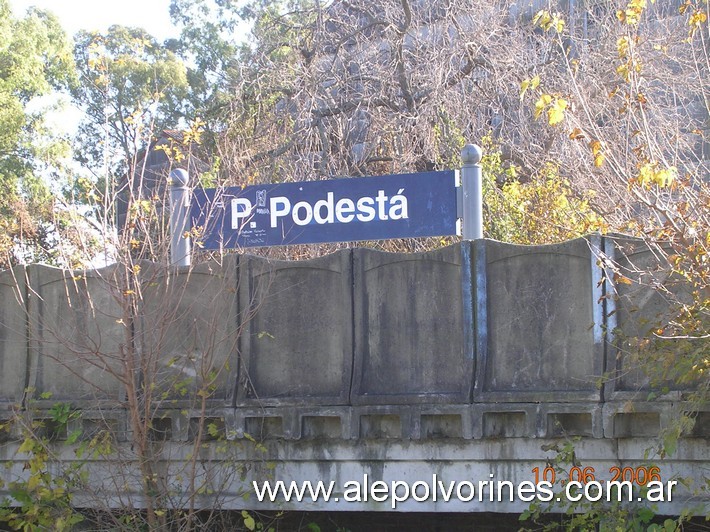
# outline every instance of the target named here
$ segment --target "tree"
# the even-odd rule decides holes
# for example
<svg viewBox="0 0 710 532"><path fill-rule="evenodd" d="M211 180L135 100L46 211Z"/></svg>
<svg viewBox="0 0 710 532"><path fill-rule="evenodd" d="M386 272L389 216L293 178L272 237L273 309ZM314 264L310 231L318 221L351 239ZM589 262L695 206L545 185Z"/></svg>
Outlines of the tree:
<svg viewBox="0 0 710 532"><path fill-rule="evenodd" d="M510 197L508 213L527 209L528 214L512 224L525 223L535 235L559 233L560 221L574 219L564 214L583 206L591 215L575 223L579 232L597 228L673 240L679 247L672 255L684 258L700 286L705 286L708 215L707 203L708 147L708 2L687 1L679 6L635 0L626 2L583 4L571 1L565 10L524 10L504 0L483 7L479 2L440 3L435 6L402 0L373 4L362 1L338 2L326 6L318 2L252 3L243 11L254 19L253 46L243 52L243 75L233 97L231 126L221 145L222 162L229 181L236 184L313 179L343 175L366 175L459 166L458 151L465 141L491 137L489 172L497 181L489 190L488 211L502 216L494 198ZM505 224L492 217L491 232ZM559 175L559 182L552 187L550 174ZM553 205L561 216L546 215ZM533 231L530 219L542 222Z"/></svg>
<svg viewBox="0 0 710 532"><path fill-rule="evenodd" d="M76 36L75 57L81 81L73 92L74 100L85 109L86 117L80 126L77 142L77 160L102 177L109 173L114 176L135 172L138 152L147 146L154 131L176 127L183 116L183 108L187 85L185 66L173 53L165 49L142 29L112 26L105 35L95 32L81 32Z"/></svg>
<svg viewBox="0 0 710 532"><path fill-rule="evenodd" d="M180 38L167 41L166 46L182 58L187 66L187 79L189 87L186 103L186 114L191 117L199 118L208 134L213 134L223 131L230 106L231 88L236 85L240 74L239 50L244 44L240 42L243 36L243 26L231 3L208 0L189 1L183 0L171 0L170 9L171 18L181 29Z"/></svg>
<svg viewBox="0 0 710 532"><path fill-rule="evenodd" d="M97 270L63 270L37 265L0 274L4 297L2 302L4 315L21 316L26 332L15 331L34 346L42 367L18 398L10 419L3 413L0 424L3 449L26 464L0 478L0 488L15 500L0 500L0 521L18 530L69 529L81 520L97 529L199 530L218 526L222 501L236 494L224 492L243 471L238 456L253 444L227 440L223 410L234 388L238 337L255 310L236 311L236 257L180 269L172 268L163 260L157 263L133 259L129 251L118 254L119 263ZM29 310L24 288L45 303L37 314ZM13 278L19 285L7 290Z"/></svg>
<svg viewBox="0 0 710 532"><path fill-rule="evenodd" d="M142 29L112 26L105 35L95 32L78 32L74 52L80 79L72 92L73 100L86 112L75 139L75 158L91 175L83 175L74 180L70 192L72 203L88 211L88 215L106 240L105 248L108 255L126 248L126 243L115 240L135 241L142 240L143 231L153 231L147 226L160 218L161 208L156 209L152 197L161 190L153 191L155 176L147 166L148 157L162 131L188 125L184 116L187 85L186 67L176 55L162 46ZM127 231L121 226L117 235L113 231L118 219L123 225L128 217L142 222L140 227ZM163 146L170 158L178 164L183 152L173 153L174 145ZM154 246L156 240L149 238L143 242Z"/></svg>
<svg viewBox="0 0 710 532"><path fill-rule="evenodd" d="M3 192L0 198L0 267L27 260L57 260L57 241L70 223L66 216L56 211L54 192L42 175L59 178L57 163L68 150L66 139L59 138L48 130L45 123L47 109L37 105L37 98L48 95L51 91L67 89L75 79L74 66L69 42L55 17L46 12L32 9L22 20L12 16L7 0L0 0L0 127L0 186Z"/></svg>
<svg viewBox="0 0 710 532"><path fill-rule="evenodd" d="M710 190L707 140L709 119L708 3L688 1L678 5L631 0L587 12L584 26L574 16L542 10L532 19L537 28L536 45L557 51L545 66L525 78L521 84L521 98L530 102L534 118L545 124L563 173L576 176L578 184L596 190L596 203L610 227L642 238L652 260L636 260L622 249L598 257L616 286L646 286L668 309L639 323L636 337L617 337L618 358L624 358L626 371L635 371L649 379L651 388L639 390L649 399L671 393L687 402L679 403L675 419L649 448L649 455L661 458L674 453L680 437L692 433L698 411L704 410L710 400L708 372L708 341L710 337L710 285L708 252L710 244ZM709 478L699 479L699 489L706 489ZM621 289L606 296L617 300ZM667 521L663 526L675 528L677 523Z"/></svg>
<svg viewBox="0 0 710 532"><path fill-rule="evenodd" d="M518 139L522 133L519 119L526 119L525 132L534 138L545 133L543 125L524 115L527 102L521 101L519 84L535 62L531 61L522 72L510 70L531 32L506 1L485 7L475 2L444 3L433 6L401 0L372 5L366 2L338 2L327 6L317 2L251 2L241 12L254 23L250 47L240 50L242 70L232 98L229 129L218 145L224 183L236 185L440 169L460 166L459 151L468 140L486 141L487 179L495 179L487 189L489 219L500 218L488 235L522 242L532 234L550 239L575 236L602 225L593 196L562 172L550 172L560 164L543 156L523 157ZM440 240L387 243L386 249L419 250L440 244ZM546 216L547 198L563 194L555 215ZM528 203L528 214L520 215L515 194L537 198ZM534 218L540 220L541 231L526 229L521 225ZM578 219L567 215L581 205L585 214ZM534 183L547 187L547 191L537 195ZM516 138L508 136L514 126Z"/></svg>
<svg viewBox="0 0 710 532"><path fill-rule="evenodd" d="M707 136L710 123L709 91L710 63L708 52L708 3L687 1L678 7L629 0L614 10L598 13L594 44L582 40L579 27L564 25L561 15L541 10L534 21L540 29L539 42L562 50L539 74L533 89L531 78L523 82L522 91L534 103L534 116L548 124L549 135L567 157L558 157L566 174L576 173L578 182L598 192L596 200L611 227L646 239L666 271L666 280L655 284L660 295L673 304L669 315L660 316L645 338L636 339L645 369L656 381L681 386L697 384L696 401L705 404L710 398L705 374L708 370L707 343L710 338L710 278L708 274L710 238L710 191ZM615 272L615 276L654 279L654 272L632 267ZM565 45L574 42L579 52Z"/></svg>

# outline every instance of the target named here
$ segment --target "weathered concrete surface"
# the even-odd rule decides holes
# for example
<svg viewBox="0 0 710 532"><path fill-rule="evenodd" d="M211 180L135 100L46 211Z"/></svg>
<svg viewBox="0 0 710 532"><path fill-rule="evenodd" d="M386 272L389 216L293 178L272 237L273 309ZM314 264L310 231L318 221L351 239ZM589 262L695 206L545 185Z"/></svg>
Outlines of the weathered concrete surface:
<svg viewBox="0 0 710 532"><path fill-rule="evenodd" d="M468 402L472 381L472 362L464 357L463 338L461 271L461 248L457 245L430 252L413 254L392 254L364 249L354 250L355 308L355 372L351 398L354 404L393 404L417 402Z"/></svg>
<svg viewBox="0 0 710 532"><path fill-rule="evenodd" d="M26 386L27 372L27 324L25 267L16 267L0 273L0 410L20 403Z"/></svg>
<svg viewBox="0 0 710 532"><path fill-rule="evenodd" d="M229 254L219 262L213 261L188 268L167 268L143 262L138 276L144 297L137 311L137 352L146 367L153 369L158 390L157 398L172 403L201 397L198 391L208 392L211 403L233 404L238 361L237 356L238 340L244 326L238 321L238 256Z"/></svg>
<svg viewBox="0 0 710 532"><path fill-rule="evenodd" d="M352 284L351 251L345 250L322 258L298 262L274 261L252 256L242 257L240 264L240 318L246 327L240 338L241 363L237 399L239 405L309 404L335 405L347 404L352 370Z"/></svg>
<svg viewBox="0 0 710 532"><path fill-rule="evenodd" d="M590 237L552 246L518 246L489 241L462 244L423 254L390 254L360 249L302 262L270 261L264 258L227 256L222 264L205 264L181 272L143 263L136 272L120 272L115 267L93 272L71 272L37 266L2 273L3 346L13 346L13 356L2 354L4 402L19 400L26 385L66 400L120 399L121 387L110 371L133 355L136 369L167 386L160 396L169 401L182 400L209 379L212 398L220 404L256 407L287 405L337 405L461 404L496 402L599 402L604 365L614 378L603 386L606 399L621 400L648 388L648 380L630 357L625 338L645 333L669 304L653 287L665 281L667 269L643 243L616 238L616 258L623 276L616 279L604 262L613 259L611 238ZM22 348L22 330L28 330L28 348ZM26 270L31 286L23 286ZM24 311L32 318L23 325Z"/></svg>
<svg viewBox="0 0 710 532"><path fill-rule="evenodd" d="M640 340L669 320L672 310L669 298L682 296L683 282L671 273L672 267L668 261L668 255L673 252L666 246L649 245L641 240L620 236L605 237L605 255L617 266L608 273L610 281L608 302L608 326L613 334L612 341L607 350L607 370L612 372L614 378L605 385L605 394L608 400L644 399L652 389L649 375L643 370L642 363L644 359L643 349L639 347ZM673 391L680 388L672 382L656 382L656 390L665 387Z"/></svg>
<svg viewBox="0 0 710 532"><path fill-rule="evenodd" d="M123 389L117 376L121 371L121 362L130 339L128 332L131 311L123 306L121 275L118 267L110 266L102 269L69 271L38 265L28 266L29 352L29 373L28 384L37 400L70 400L75 404L89 405L96 401L116 402L121 399Z"/></svg>
<svg viewBox="0 0 710 532"><path fill-rule="evenodd" d="M240 255L179 271L143 262L128 272L114 267L78 273L35 265L0 274L0 400L5 406L22 401L26 385L33 391L24 416L51 422L48 410L59 401L81 409L65 428L45 433L59 441L51 444L64 461L76 460L72 446L61 442L72 431L110 427L119 452L111 460L88 460L93 493L78 494L90 505L141 505L125 407L120 365L133 355L138 382L155 387L158 410L152 413L164 480L178 489L196 437L201 384L209 380L210 399L205 416L217 431L200 448L201 479L220 487L224 508L352 510L390 510L388 503L259 503L241 498L255 480L335 480L338 484L357 479L427 481L434 473L447 481L487 480L490 475L513 482L532 480L533 468L543 469L554 448L575 437L577 458L597 471L597 479L608 480L611 465L643 467L659 433L672 426L679 412L698 410L698 405L638 400L646 382L612 344L643 329L664 307L667 301L649 292L657 277L634 279L632 263L655 272L654 260L642 246L616 258L632 284L613 279L608 267L610 242L593 237L553 246L522 247L481 240L413 256L349 249L316 260L293 263ZM710 407L699 410L695 427L681 438L674 457L656 461L664 481L683 474L700 482L707 475ZM399 511L521 512L527 503L443 503L439 501L401 503ZM23 477L25 457L16 454L18 432L0 435L0 462L8 463L10 476ZM602 396L597 381L604 370L605 354L607 367L617 372ZM673 515L688 504L688 492L662 510ZM183 506L185 493L175 490L173 505ZM266 452L257 451L251 437L263 440ZM215 500L205 496L197 504L214 508ZM697 500L707 508L707 493Z"/></svg>
<svg viewBox="0 0 710 532"><path fill-rule="evenodd" d="M478 482L507 481L516 485L524 481L535 482L535 467L541 480L546 465L554 460L560 440L528 440L520 438L469 441L426 441L410 442L373 440L292 442L277 440L266 442L266 451L249 442L207 442L200 451L200 467L197 482L213 494L197 498L197 507L243 510L393 511L391 498L377 503L369 492L366 500L347 502L344 495L346 483L355 481L370 488L375 481L384 481L390 487L394 481L421 482L431 485L469 482L474 484L474 500L459 500L455 492L447 503L441 492L422 501L410 500L396 503L395 512L466 512L521 513L531 505L516 494L511 502L508 488L502 487L502 501L490 500L490 486ZM98 508L143 507L136 458L128 444L120 444L116 451L121 460L111 463L88 459L81 468L89 478L88 489L74 493L74 504ZM615 468L649 468L649 459L643 458L649 442L644 437L615 440L583 439L575 442L575 460L580 469L592 468L595 479L603 484L613 479ZM658 466L660 479L663 483L683 477L696 479L710 460L710 448L705 440L690 439L681 441L673 458L652 462ZM161 451L161 480L172 487L171 505L178 508L187 506L188 480L184 475L194 449L191 444L167 442ZM334 482L333 499L312 501L308 495L301 501L285 501L281 493L275 501L258 501L253 489L252 480L260 484L266 480L290 482ZM678 483L672 490L672 501L655 503L659 514L676 515L689 508L697 516L710 511L710 496ZM17 454L19 444L7 444L0 448L0 465L9 465L4 474L5 481L26 477L21 454ZM53 444L54 455L64 464L77 463L75 446ZM565 474L557 472L554 493L561 493L560 481ZM553 500L551 510L564 511L564 505ZM634 497L641 496L638 484L634 490ZM462 492L464 499L471 492L465 487ZM639 506L636 499L630 505Z"/></svg>
<svg viewBox="0 0 710 532"><path fill-rule="evenodd" d="M598 383L603 371L603 343L600 335L595 335L594 311L592 261L589 242L583 238L559 244L546 246L519 246L490 241L485 244L485 263L487 282L487 342L484 353L477 353L478 367L474 401L597 401L600 395Z"/></svg>

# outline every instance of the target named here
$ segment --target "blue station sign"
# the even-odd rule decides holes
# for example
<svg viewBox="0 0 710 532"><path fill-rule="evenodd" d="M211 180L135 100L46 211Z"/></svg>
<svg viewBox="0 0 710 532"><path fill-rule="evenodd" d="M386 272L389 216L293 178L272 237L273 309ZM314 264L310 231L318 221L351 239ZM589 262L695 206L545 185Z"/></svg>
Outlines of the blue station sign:
<svg viewBox="0 0 710 532"><path fill-rule="evenodd" d="M456 171L433 172L263 185L217 189L198 189L193 194L191 210L191 224L201 236L196 237L204 249L217 249L316 243L323 243L453 235L457 234Z"/></svg>

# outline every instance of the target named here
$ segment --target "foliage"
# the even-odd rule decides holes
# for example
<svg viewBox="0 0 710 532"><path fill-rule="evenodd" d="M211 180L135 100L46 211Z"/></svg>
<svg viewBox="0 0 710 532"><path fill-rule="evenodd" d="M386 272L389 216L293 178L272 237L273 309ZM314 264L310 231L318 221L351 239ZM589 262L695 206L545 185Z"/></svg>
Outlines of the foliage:
<svg viewBox="0 0 710 532"><path fill-rule="evenodd" d="M55 241L67 227L68 221L62 212L55 211L55 198L49 185L39 175L57 170L58 161L68 152L67 140L55 137L46 126L45 119L48 109L39 105L36 99L48 95L54 90L66 89L73 83L75 76L70 45L56 18L47 12L31 9L25 18L18 19L12 15L7 0L0 0L0 187L3 191L0 197L0 267L27 260L54 260Z"/></svg>
<svg viewBox="0 0 710 532"><path fill-rule="evenodd" d="M17 450L17 456L25 461L24 470L27 474L23 480L9 480L6 487L14 504L4 500L0 506L0 522L6 522L13 530L36 531L50 529L60 531L71 530L84 519L81 513L74 508L72 490L81 485L83 477L80 463L73 464L56 473L61 460L55 454L51 441L57 432L66 431L67 422L77 415L66 403L56 403L49 412L50 420L26 422L26 417L19 413L8 423L19 427L23 438ZM51 423L53 427L47 427L47 423Z"/></svg>
<svg viewBox="0 0 710 532"><path fill-rule="evenodd" d="M166 42L166 47L182 58L187 67L187 79L189 90L186 96L186 116L201 120L205 125L206 131L211 134L224 130L224 121L230 105L232 87L237 84L240 76L239 51L246 30L235 12L234 3L211 0L171 0L170 7L171 18L181 29L180 38Z"/></svg>
<svg viewBox="0 0 710 532"><path fill-rule="evenodd" d="M665 302L668 311L640 324L638 338L617 338L621 352L632 368L648 378L649 386L642 391L648 400L673 391L685 400L671 423L651 446L661 458L675 453L680 438L692 431L697 411L705 409L710 399L710 382L707 378L708 342L710 338L710 258L710 184L708 180L708 82L710 70L707 17L708 3L689 0L678 7L669 4L630 0L614 11L613 23L600 21L594 44L577 45L578 35L573 30L543 34L548 46L557 46L564 51L537 72L541 80L532 91L529 83L521 85L522 96L533 105L538 119L558 94L567 102L562 116L546 116L549 135L569 153L578 158L581 163L560 157L562 172L588 172L594 189L605 220L613 229L628 232L644 240L655 260L650 265L633 264L623 267L601 256L615 281L643 286ZM539 18L547 20L551 15L543 13Z"/></svg>
<svg viewBox="0 0 710 532"><path fill-rule="evenodd" d="M544 244L558 242L606 230L606 224L590 205L591 191L581 196L575 193L568 180L560 176L558 167L550 162L523 183L518 177L514 166L502 168L500 151L496 151L491 142L486 140L483 161L485 217L484 222L487 236L501 241L522 244Z"/></svg>
<svg viewBox="0 0 710 532"><path fill-rule="evenodd" d="M593 171L598 199L607 196L605 219L612 227L646 239L668 275L654 287L673 309L646 328L648 335L636 339L640 360L655 385L685 388L692 382L696 390L692 398L699 404L710 400L706 378L710 326L710 185L708 181L708 84L710 65L707 53L707 2L685 2L678 9L638 0L631 0L615 12L615 22L600 30L600 44L583 57L560 56L543 75L532 97L547 101L553 92L566 94L570 104L561 120L548 120L552 132ZM654 272L619 272L615 274L654 278ZM575 34L554 36L560 45ZM571 163L565 162L559 167L563 172Z"/></svg>
<svg viewBox="0 0 710 532"><path fill-rule="evenodd" d="M73 92L73 99L85 109L86 117L80 127L77 141L77 160L92 169L99 176L104 176L109 169L112 176L135 170L137 153L146 147L154 131L160 131L166 127L174 127L181 115L187 87L186 67L172 52L168 51L143 30L112 25L106 34L82 31L76 36L75 57L81 80Z"/></svg>

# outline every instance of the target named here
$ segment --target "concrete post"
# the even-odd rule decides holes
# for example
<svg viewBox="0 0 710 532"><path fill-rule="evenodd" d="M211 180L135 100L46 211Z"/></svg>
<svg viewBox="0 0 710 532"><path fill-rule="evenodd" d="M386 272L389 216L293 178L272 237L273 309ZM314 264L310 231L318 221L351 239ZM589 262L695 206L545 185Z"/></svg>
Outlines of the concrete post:
<svg viewBox="0 0 710 532"><path fill-rule="evenodd" d="M185 232L189 230L190 192L188 187L189 177L187 171L183 169L176 169L171 171L169 181L171 211L170 220L171 245L170 250L170 259L171 265L182 266L189 266L191 261L190 250L191 247L190 238L184 236Z"/></svg>
<svg viewBox="0 0 710 532"><path fill-rule="evenodd" d="M461 171L461 178L463 193L463 207L462 211L463 225L463 240L475 240L483 238L483 218L482 195L482 172L480 163L482 156L482 151L479 146L472 144L468 144L461 150L461 156L463 165Z"/></svg>

